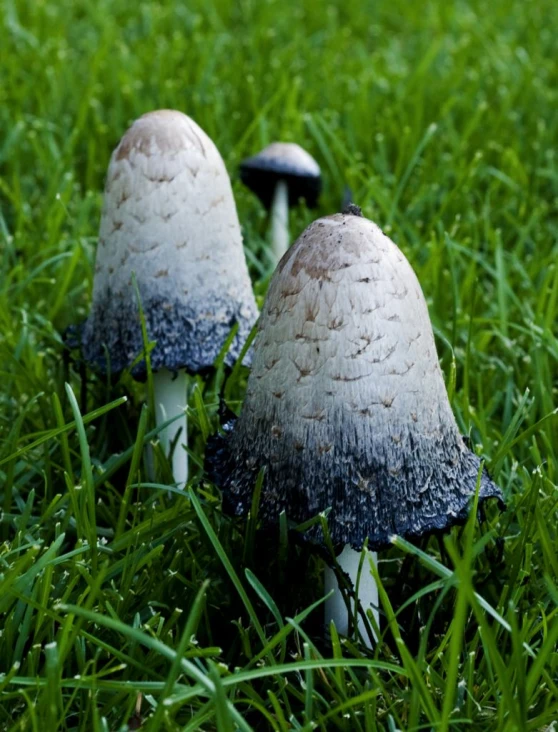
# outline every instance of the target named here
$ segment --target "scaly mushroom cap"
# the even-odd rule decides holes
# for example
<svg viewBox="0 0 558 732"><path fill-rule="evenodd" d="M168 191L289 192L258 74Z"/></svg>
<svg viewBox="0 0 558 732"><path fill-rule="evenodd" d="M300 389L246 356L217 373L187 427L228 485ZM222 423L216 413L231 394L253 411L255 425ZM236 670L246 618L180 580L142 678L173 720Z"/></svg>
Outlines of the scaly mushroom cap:
<svg viewBox="0 0 558 732"><path fill-rule="evenodd" d="M375 224L359 216L339 214L314 221L281 260L270 286L260 320L247 392L241 415L226 437L215 438L210 449L209 475L223 488L226 503L236 515L247 513L259 469L266 468L258 515L271 522L284 510L295 522L303 522L332 506L328 521L332 540L360 549L367 536L372 549L388 545L390 535L415 536L442 529L466 518L470 499L474 495L480 462L466 447L452 414L437 356L428 309L417 278L401 251ZM500 491L483 470L480 488L480 498L501 497Z"/></svg>
<svg viewBox="0 0 558 732"><path fill-rule="evenodd" d="M242 182L258 196L266 208L270 208L275 188L278 181L283 180L287 185L290 206L295 206L302 197L310 208L315 206L322 188L321 172L318 164L311 155L298 145L293 143L274 142L266 147L258 154L243 161L240 167L240 175Z"/></svg>
<svg viewBox="0 0 558 732"><path fill-rule="evenodd" d="M148 339L158 341L150 356L153 368L182 369L196 373L212 364L237 321L240 327L228 355L229 362L235 359L257 317L257 310L244 256L240 227L228 175L218 150L201 128L185 115L177 111L161 110L144 115L130 127L113 153L108 170L96 261L92 309L82 335L84 357L103 371L107 370L106 356L108 351L111 372L117 373L128 366L144 350L137 299L132 276L134 272L146 321ZM142 376L146 367L143 361L133 370L136 376Z"/></svg>

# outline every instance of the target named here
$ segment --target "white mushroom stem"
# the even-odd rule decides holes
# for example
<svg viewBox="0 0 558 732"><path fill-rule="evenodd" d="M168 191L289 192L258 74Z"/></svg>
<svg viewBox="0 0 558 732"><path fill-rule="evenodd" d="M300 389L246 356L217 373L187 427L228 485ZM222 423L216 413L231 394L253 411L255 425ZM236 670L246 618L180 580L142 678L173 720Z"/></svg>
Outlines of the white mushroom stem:
<svg viewBox="0 0 558 732"><path fill-rule="evenodd" d="M279 180L275 187L271 209L271 222L272 250L277 262L281 258L288 248L289 244L289 234L288 217L289 213L288 206L288 188L287 183L283 180Z"/></svg>
<svg viewBox="0 0 558 732"><path fill-rule="evenodd" d="M326 594L334 589L334 594L325 603L325 619L327 627L333 621L338 631L344 635L348 635L349 623L349 618L346 605L338 585L335 573L330 567L325 567L325 590ZM365 614L370 608L378 623L378 592L375 580L370 570L369 561L370 557L377 566L377 553L365 550L366 554L362 568L358 590L358 597ZM346 545L337 559L340 568L348 574L354 588L356 585L361 553ZM358 626L360 634L368 647L373 647L361 615L359 615ZM351 597L350 606L354 618L354 601Z"/></svg>
<svg viewBox="0 0 558 732"><path fill-rule="evenodd" d="M158 434L164 450L168 454L170 447L178 436L172 456L172 469L175 482L178 488L183 489L188 481L188 456L182 445L187 445L187 416L186 412L188 401L188 375L183 371L176 373L163 368L153 374L156 421L157 426L170 419L179 415L181 416L165 428Z"/></svg>

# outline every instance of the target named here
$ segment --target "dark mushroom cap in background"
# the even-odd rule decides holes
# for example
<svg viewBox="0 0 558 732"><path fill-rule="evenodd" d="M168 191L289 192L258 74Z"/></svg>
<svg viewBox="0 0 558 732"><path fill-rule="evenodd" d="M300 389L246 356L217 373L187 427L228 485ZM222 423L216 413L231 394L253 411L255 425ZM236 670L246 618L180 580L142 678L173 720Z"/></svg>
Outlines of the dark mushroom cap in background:
<svg viewBox="0 0 558 732"><path fill-rule="evenodd" d="M107 176L97 253L91 313L83 329L82 344L85 359L103 371L107 371L107 351L112 373L120 373L144 350L137 299L131 276L135 274L150 341L158 341L150 356L153 368L184 369L195 373L212 365L236 322L239 329L227 357L229 364L237 357L258 315L244 254L239 223L228 174L217 148L200 127L184 114L169 109L145 114L131 126L112 155ZM134 368L134 375L141 378L146 370L144 361Z"/></svg>
<svg viewBox="0 0 558 732"><path fill-rule="evenodd" d="M243 161L240 167L240 175L242 182L258 196L266 208L270 208L277 182L283 180L287 184L290 207L295 205L303 198L309 208L315 207L322 188L322 184L320 167L313 157L298 145L294 143L275 142L266 147L258 154Z"/></svg>
<svg viewBox="0 0 558 732"><path fill-rule="evenodd" d="M302 523L331 506L328 522L333 541L360 549L368 536L371 549L386 547L392 534L413 537L445 529L466 519L481 460L466 448L452 413L438 359L426 303L415 273L399 249L375 224L359 216L340 214L319 219L308 227L282 259L272 279L259 324L245 402L239 419L224 437L215 437L209 451L209 474L223 488L225 504L237 515L248 513L258 471L266 468L258 516L273 522L284 509L289 519ZM480 499L503 496L484 470L480 482ZM320 540L319 528L311 537Z"/></svg>

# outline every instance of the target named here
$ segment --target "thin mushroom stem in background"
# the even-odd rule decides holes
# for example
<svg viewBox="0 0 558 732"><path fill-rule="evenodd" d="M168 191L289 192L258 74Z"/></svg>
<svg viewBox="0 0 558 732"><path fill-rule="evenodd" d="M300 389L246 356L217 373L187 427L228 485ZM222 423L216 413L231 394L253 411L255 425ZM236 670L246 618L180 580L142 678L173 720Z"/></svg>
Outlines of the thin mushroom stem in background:
<svg viewBox="0 0 558 732"><path fill-rule="evenodd" d="M186 412L188 400L188 376L185 371L174 373L164 368L153 374L156 422L157 426L166 421L176 416L182 415L159 433L162 446L167 454L171 445L176 441L172 456L172 472L178 488L182 489L186 486L188 479L188 453L183 449L183 445L187 445L187 416Z"/></svg>
<svg viewBox="0 0 558 732"><path fill-rule="evenodd" d="M275 187L271 209L271 236L272 250L276 262L280 259L286 251L289 245L289 196L287 183L283 180L279 180Z"/></svg>
<svg viewBox="0 0 558 732"><path fill-rule="evenodd" d="M334 594L325 601L325 621L327 627L332 620L340 634L348 635L350 623L347 607L340 589L334 569L326 565L325 572L325 595L334 589ZM365 548L366 554L361 573L358 589L358 599L365 613L371 608L377 623L379 622L378 603L378 592L375 580L371 573L368 561L370 556L377 567L377 554ZM361 552L357 551L346 545L341 553L336 559L341 570L348 574L353 588L356 588ZM372 644L363 620L359 617L358 626L359 632L367 647L371 648ZM354 599L350 599L351 613L354 617Z"/></svg>

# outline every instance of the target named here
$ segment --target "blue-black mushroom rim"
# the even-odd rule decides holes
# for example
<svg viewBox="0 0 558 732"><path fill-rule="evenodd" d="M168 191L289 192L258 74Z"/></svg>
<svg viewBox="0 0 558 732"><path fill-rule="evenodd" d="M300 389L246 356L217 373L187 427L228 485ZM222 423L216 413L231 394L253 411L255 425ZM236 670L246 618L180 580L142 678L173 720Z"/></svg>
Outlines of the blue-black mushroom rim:
<svg viewBox="0 0 558 732"><path fill-rule="evenodd" d="M329 538L339 551L347 544L356 550L361 550L366 540L368 548L377 551L389 548L394 534L413 541L431 534L440 534L467 521L475 492L481 459L468 450L457 471L447 457L440 463L438 472L432 477L430 459L416 464L411 459L407 463L400 483L395 483L383 465L351 455L324 470L317 460L314 464L293 451L290 469L281 468L280 474L274 470L271 458L254 461L251 457L252 446L248 444L242 456L232 452L229 442L237 421L229 416L219 432L210 437L206 447L205 468L208 480L222 491L224 512L232 517L246 516L251 508L252 495L260 470L264 469L262 494L257 517L267 526L276 525L283 510L292 526L303 524L329 508L328 523ZM479 490L479 516L484 501L495 498L501 511L505 506L502 492L483 467ZM323 549L325 541L321 524L316 523L306 531L304 538ZM359 485L364 478L373 487L374 495L363 505ZM428 498L418 491L410 492L408 488L416 484L418 479L423 486L428 479L430 484ZM303 497L310 492L317 496L316 505L311 511Z"/></svg>
<svg viewBox="0 0 558 732"><path fill-rule="evenodd" d="M276 185L280 181L285 181L288 189L289 206L295 206L303 199L308 208L316 208L323 187L321 175L312 171L307 170L278 157L267 157L256 155L243 161L240 166L240 177L242 182L257 195L266 209L270 209Z"/></svg>
<svg viewBox="0 0 558 732"><path fill-rule="evenodd" d="M225 367L232 368L239 357L258 314L250 312L249 317L242 313L243 304L223 298L222 302L216 304L214 296L212 305L222 313L226 313L226 317L218 320L199 317L199 309L188 306L179 301L171 305L167 300L147 299L142 305L146 326L148 342L156 342L149 356L153 372L163 368L176 372L184 370L191 374L211 374L214 364L233 328L238 324L238 330L225 357ZM97 304L86 321L78 326L70 326L64 335L68 349L79 349L82 358L91 369L102 375L109 373L116 378L133 364L144 351L144 343L138 306L125 297L116 303L107 295L106 302ZM131 369L132 376L138 381L145 381L147 374L145 358L141 358ZM249 367L251 363L252 351L250 347L243 360L243 365Z"/></svg>
<svg viewBox="0 0 558 732"><path fill-rule="evenodd" d="M220 153L205 133L191 118L175 110L156 110L141 117L130 126L112 155L108 168L99 233L90 313L81 331L80 343L83 360L99 372L117 375L129 368L137 380L146 376L145 350L148 345L152 370L186 371L195 374L211 368L226 343L235 324L238 329L225 360L231 367L238 357L258 314L243 250L241 232L229 178ZM145 323L145 338L142 327L141 312Z"/></svg>
<svg viewBox="0 0 558 732"><path fill-rule="evenodd" d="M265 348L267 335L262 332L270 321L275 328L281 316L277 314L276 303L270 304L270 293L281 294L281 288L275 283L291 260L292 270L300 271L301 259L298 253L309 247L309 232L324 237L321 218L306 230L285 256L273 278L263 307L254 348L253 368L249 377L247 395L241 416L236 419L228 414L221 430L207 441L205 468L208 479L222 491L224 511L233 516L244 516L250 511L253 492L258 476L264 471L258 517L264 525L276 524L283 510L292 525L304 524L329 508L328 531L333 544L339 548L346 544L359 551L367 539L369 549L380 550L390 546L393 534L415 540L430 534L440 533L466 521L478 486L479 507L493 497L504 508L503 494L457 430L441 375L433 371L432 378L440 379L438 415L439 423L434 433L420 429L420 418L401 429L395 449L389 430L368 430L369 438L362 441L354 412L340 409L329 412L320 426L333 444L333 449L325 451L315 424L307 428L300 414L289 413L282 422L263 403L276 394L254 397L249 412L245 407L253 387L253 394L261 394L261 372L266 367L264 350L260 359L258 349ZM338 248L353 216L363 222L362 226L376 226L363 218L359 208L352 203L340 216L328 217L337 228L330 243ZM320 521L306 531L306 539L323 548L324 538ZM383 244L395 245L381 234ZM438 358L430 354L428 358L431 365ZM302 434L293 426L304 424ZM405 259L405 272L412 271ZM308 287L303 285L302 291L309 296ZM310 388L309 394L316 398L316 391ZM323 263L322 250L316 254ZM339 271L347 266L341 261Z"/></svg>

